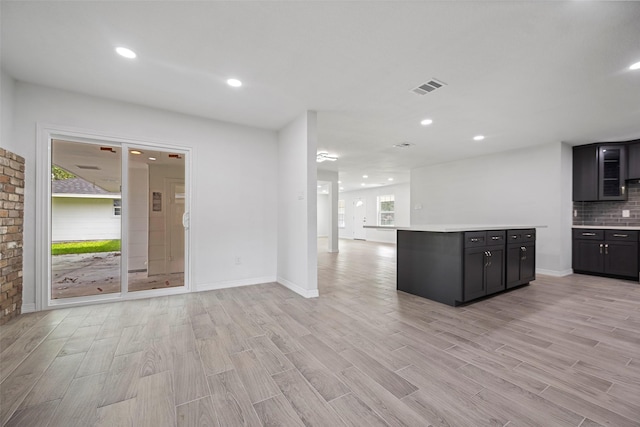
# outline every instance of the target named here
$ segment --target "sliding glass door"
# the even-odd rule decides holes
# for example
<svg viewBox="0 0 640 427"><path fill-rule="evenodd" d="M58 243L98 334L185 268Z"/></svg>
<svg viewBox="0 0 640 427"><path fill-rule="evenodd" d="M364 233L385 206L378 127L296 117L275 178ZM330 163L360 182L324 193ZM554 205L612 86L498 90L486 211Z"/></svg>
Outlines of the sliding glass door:
<svg viewBox="0 0 640 427"><path fill-rule="evenodd" d="M89 301L106 298L124 298L138 294L162 294L185 287L185 277L188 203L186 187L186 152L170 151L155 146L109 143L98 141L80 142L62 139L51 139L50 258L50 279L49 302Z"/></svg>

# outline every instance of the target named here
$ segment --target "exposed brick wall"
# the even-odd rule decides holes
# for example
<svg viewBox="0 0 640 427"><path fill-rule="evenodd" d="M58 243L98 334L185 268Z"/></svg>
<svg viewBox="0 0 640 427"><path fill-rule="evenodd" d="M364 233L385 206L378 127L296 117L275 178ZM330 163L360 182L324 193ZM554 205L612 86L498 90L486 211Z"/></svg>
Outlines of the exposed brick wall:
<svg viewBox="0 0 640 427"><path fill-rule="evenodd" d="M640 181L635 180L627 182L628 200L624 201L577 202L572 203L577 214L574 218L573 225L580 225L624 226L640 226ZM622 218L622 210L629 210L631 215L627 218Z"/></svg>
<svg viewBox="0 0 640 427"><path fill-rule="evenodd" d="M20 314L22 303L23 271L23 235L24 183L25 162L24 158L0 148L0 326L12 318Z"/></svg>

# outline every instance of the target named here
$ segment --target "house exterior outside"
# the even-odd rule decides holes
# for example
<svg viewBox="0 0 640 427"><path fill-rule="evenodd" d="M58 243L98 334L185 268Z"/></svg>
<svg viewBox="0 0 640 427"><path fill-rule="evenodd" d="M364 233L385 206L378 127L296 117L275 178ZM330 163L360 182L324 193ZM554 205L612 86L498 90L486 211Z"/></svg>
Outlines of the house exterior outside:
<svg viewBox="0 0 640 427"><path fill-rule="evenodd" d="M52 228L52 242L71 241L120 239L121 227L121 209L120 205L121 195L117 193L111 193L81 178L72 178L52 181L52 198L51 210Z"/></svg>

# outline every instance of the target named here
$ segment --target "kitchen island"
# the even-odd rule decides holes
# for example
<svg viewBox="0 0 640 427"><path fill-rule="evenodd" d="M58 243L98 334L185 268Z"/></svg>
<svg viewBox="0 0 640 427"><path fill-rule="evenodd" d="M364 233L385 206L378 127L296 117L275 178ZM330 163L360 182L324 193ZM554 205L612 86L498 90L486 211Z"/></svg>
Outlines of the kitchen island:
<svg viewBox="0 0 640 427"><path fill-rule="evenodd" d="M435 225L433 226L397 227L397 290L409 293L453 306L458 305L524 285L535 279L535 249L536 229L544 226Z"/></svg>

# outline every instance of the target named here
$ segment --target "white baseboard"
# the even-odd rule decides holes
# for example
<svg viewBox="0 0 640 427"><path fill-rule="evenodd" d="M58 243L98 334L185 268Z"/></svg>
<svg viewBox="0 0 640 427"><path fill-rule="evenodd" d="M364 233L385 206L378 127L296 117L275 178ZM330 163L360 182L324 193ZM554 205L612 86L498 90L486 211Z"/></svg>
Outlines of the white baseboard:
<svg viewBox="0 0 640 427"><path fill-rule="evenodd" d="M26 303L22 305L21 309L21 313L27 313L34 312L36 311L35 307L35 303Z"/></svg>
<svg viewBox="0 0 640 427"><path fill-rule="evenodd" d="M573 274L573 269L561 270L562 271L544 269L536 268L536 274L547 275L547 276L558 277L562 277L567 276Z"/></svg>
<svg viewBox="0 0 640 427"><path fill-rule="evenodd" d="M197 292L229 288L245 286L276 282L276 276L265 276L263 277L252 278L246 279L229 281L225 281L208 284L201 284L194 286L194 290Z"/></svg>
<svg viewBox="0 0 640 427"><path fill-rule="evenodd" d="M310 298L319 297L318 289L310 290L304 289L297 285L281 277L277 277L277 282L282 285L296 293L306 298Z"/></svg>

